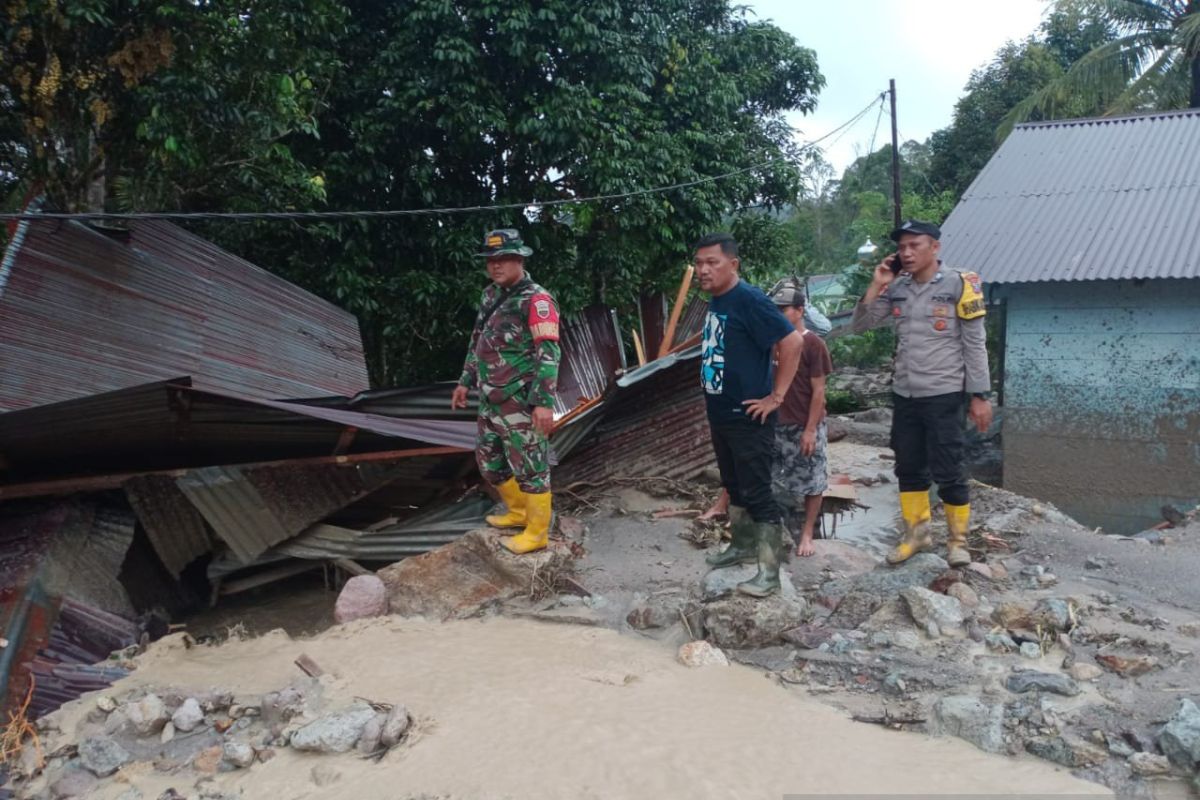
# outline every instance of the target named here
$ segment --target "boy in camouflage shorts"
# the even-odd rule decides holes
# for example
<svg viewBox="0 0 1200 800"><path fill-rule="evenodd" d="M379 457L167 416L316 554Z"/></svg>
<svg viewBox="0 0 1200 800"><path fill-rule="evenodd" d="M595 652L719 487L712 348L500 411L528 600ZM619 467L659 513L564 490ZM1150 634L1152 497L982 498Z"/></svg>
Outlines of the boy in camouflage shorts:
<svg viewBox="0 0 1200 800"><path fill-rule="evenodd" d="M772 290L770 297L802 336L803 344L799 366L780 410L775 435L775 447L772 474L774 492L785 510L787 527L792 531L801 528L801 535L795 552L800 556L811 556L815 551L813 540L815 526L820 514L828 477L825 401L826 379L833 369L827 346L818 335L806 329L804 318L805 296L797 279L780 281Z"/></svg>

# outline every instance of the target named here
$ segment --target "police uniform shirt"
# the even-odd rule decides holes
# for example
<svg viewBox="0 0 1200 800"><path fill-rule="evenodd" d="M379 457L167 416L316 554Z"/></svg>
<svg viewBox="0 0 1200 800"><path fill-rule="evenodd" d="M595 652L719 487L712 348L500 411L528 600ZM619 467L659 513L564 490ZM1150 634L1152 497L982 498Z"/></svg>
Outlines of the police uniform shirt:
<svg viewBox="0 0 1200 800"><path fill-rule="evenodd" d="M871 304L859 303L854 311L853 330L859 332L889 323L894 326L897 336L893 391L902 397L921 398L957 392L982 393L991 390L986 348L985 313L978 277L973 273L962 273L942 267L931 281L921 284L904 272Z"/></svg>

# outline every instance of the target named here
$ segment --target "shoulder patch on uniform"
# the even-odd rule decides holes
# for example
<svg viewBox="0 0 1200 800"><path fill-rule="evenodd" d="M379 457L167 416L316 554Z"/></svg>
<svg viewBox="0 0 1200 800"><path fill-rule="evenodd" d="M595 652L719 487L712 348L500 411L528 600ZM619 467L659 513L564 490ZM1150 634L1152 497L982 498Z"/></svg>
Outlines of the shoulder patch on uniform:
<svg viewBox="0 0 1200 800"><path fill-rule="evenodd" d="M957 304L957 316L962 319L967 320L978 318L986 315L986 309L981 287L981 280L975 272L960 272L962 279L962 291Z"/></svg>
<svg viewBox="0 0 1200 800"><path fill-rule="evenodd" d="M559 318L557 308L551 296L544 292L539 292L530 298L528 318L528 325L535 342L559 340Z"/></svg>

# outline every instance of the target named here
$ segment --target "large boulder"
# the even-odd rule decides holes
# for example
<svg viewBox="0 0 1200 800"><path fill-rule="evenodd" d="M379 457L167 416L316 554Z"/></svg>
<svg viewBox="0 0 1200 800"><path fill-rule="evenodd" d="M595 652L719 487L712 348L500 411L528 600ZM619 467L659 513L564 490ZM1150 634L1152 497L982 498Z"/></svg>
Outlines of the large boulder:
<svg viewBox="0 0 1200 800"><path fill-rule="evenodd" d="M347 581L337 599L334 612L335 622L344 623L354 620L384 615L388 613L388 591L383 581L377 575L357 575Z"/></svg>
<svg viewBox="0 0 1200 800"><path fill-rule="evenodd" d="M1200 770L1200 709L1192 700L1184 698L1175 714L1168 722L1161 732L1158 739L1159 746L1173 764L1187 771Z"/></svg>
<svg viewBox="0 0 1200 800"><path fill-rule="evenodd" d="M1002 753L1005 749L1003 723L1004 711L1002 704L990 705L973 696L947 696L939 699L933 707L933 714L929 724L931 734L938 736L954 736L964 739L984 751L994 753Z"/></svg>
<svg viewBox="0 0 1200 800"><path fill-rule="evenodd" d="M783 633L809 621L812 615L806 601L801 597L786 597L778 593L762 599L736 594L709 602L704 608L704 627L710 641L721 648L731 650L762 647L784 642Z"/></svg>
<svg viewBox="0 0 1200 800"><path fill-rule="evenodd" d="M376 718L376 712L369 704L359 702L342 710L326 715L296 731L291 737L290 744L295 750L329 753L345 753L354 748L368 724Z"/></svg>
<svg viewBox="0 0 1200 800"><path fill-rule="evenodd" d="M940 632L945 633L961 630L964 619L960 601L953 597L936 593L920 586L913 586L902 590L901 596L914 620L921 627L931 630L931 625L935 625Z"/></svg>
<svg viewBox="0 0 1200 800"><path fill-rule="evenodd" d="M906 588L913 586L926 587L949 568L947 562L935 553L919 553L897 566L886 566L857 576L832 580L821 585L821 595L834 598L843 596L852 591L868 592L884 599L897 595Z"/></svg>
<svg viewBox="0 0 1200 800"><path fill-rule="evenodd" d="M546 550L516 556L502 546L498 532L490 528L473 531L453 542L423 555L407 559L380 570L377 574L387 588L390 612L403 616L418 616L441 620L470 617L488 605L545 588L555 575L569 571L574 559L568 546L554 542Z"/></svg>

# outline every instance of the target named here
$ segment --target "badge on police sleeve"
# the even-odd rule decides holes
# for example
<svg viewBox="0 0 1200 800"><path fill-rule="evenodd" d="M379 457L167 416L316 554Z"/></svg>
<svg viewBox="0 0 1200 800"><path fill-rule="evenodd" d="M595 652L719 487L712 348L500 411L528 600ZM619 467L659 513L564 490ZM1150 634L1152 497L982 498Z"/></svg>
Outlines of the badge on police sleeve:
<svg viewBox="0 0 1200 800"><path fill-rule="evenodd" d="M534 302L534 307L537 317L541 319L549 319L551 315L551 306L549 301L545 299L539 299Z"/></svg>

